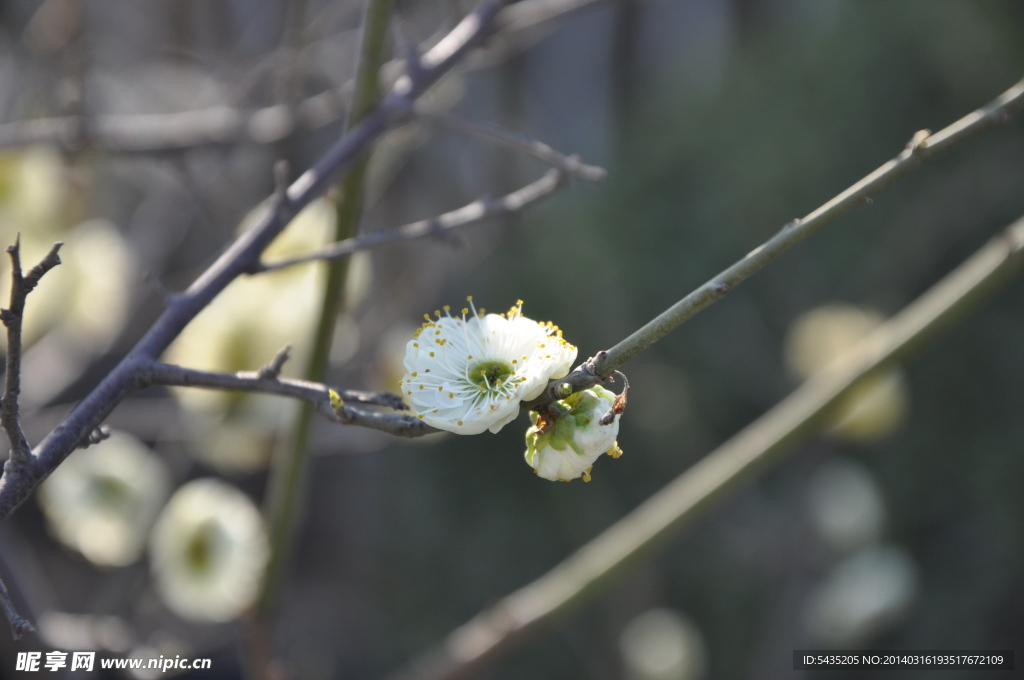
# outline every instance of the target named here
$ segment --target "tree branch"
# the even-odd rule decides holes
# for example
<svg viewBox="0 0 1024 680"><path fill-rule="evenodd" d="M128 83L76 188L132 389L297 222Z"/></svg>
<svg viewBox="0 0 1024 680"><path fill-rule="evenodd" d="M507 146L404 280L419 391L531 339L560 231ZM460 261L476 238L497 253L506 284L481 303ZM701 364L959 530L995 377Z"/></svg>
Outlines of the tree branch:
<svg viewBox="0 0 1024 680"><path fill-rule="evenodd" d="M117 365L36 448L29 463L19 468L17 475L8 469L0 480L0 522L27 498L33 489L81 443L88 440L90 434L125 396L140 386L140 374L162 354L188 323L232 281L242 274L258 270L261 253L300 210L325 191L339 175L365 154L372 142L393 125L408 118L416 99L453 67L472 49L480 45L488 35L494 18L505 0L486 0L422 58L422 63L397 81L389 93L351 132L332 146L316 164L293 182L284 195L267 203L239 237L187 290L175 296L146 334Z"/></svg>
<svg viewBox="0 0 1024 680"><path fill-rule="evenodd" d="M567 185L567 176L559 169L553 169L538 180L498 199L482 198L461 208L430 219L418 221L395 229L383 230L331 244L305 254L260 265L260 271L272 271L300 264L321 260L335 260L350 255L355 252L398 242L428 237L453 238L452 231L459 228L476 224L497 217L518 212L524 208L545 198Z"/></svg>
<svg viewBox="0 0 1024 680"><path fill-rule="evenodd" d="M349 82L309 97L293 106L281 104L253 109L219 106L180 112L149 114L103 114L91 116L66 116L15 121L0 124L0 149L45 144L69 151L78 151L87 146L112 153L158 153L179 151L197 147L248 142L258 144L276 143L298 132L317 130L337 122L345 116L352 96L353 82ZM526 0L502 9L494 23L501 33L511 36L592 4L596 0ZM382 68L384 81L391 83L403 60L392 60Z"/></svg>
<svg viewBox="0 0 1024 680"><path fill-rule="evenodd" d="M9 308L0 310L0 319L7 329L7 351L4 395L0 401L0 423L10 443L10 455L4 466L4 475L17 474L33 462L31 448L20 425L19 414L20 376L22 352L21 331L26 298L46 273L61 262L58 253L62 243L55 243L47 255L25 275L20 267L20 234L18 240L6 249L10 257L12 266L10 304ZM14 639L18 640L25 631L34 631L33 626L18 615L6 587L0 579L0 604L11 626Z"/></svg>
<svg viewBox="0 0 1024 680"><path fill-rule="evenodd" d="M301 380L265 376L259 371L248 371L233 373L207 372L159 362L154 362L138 372L141 386L164 385L168 386L191 387L273 395L289 397L318 406L330 403L329 393L332 389L347 403L377 405L399 410L408 410L407 406L399 396L385 392L370 392L331 388L322 384Z"/></svg>
<svg viewBox="0 0 1024 680"><path fill-rule="evenodd" d="M416 107L416 115L428 122L438 124L453 130L524 152L575 177L588 181L597 182L603 181L607 176L607 171L603 168L582 163L577 156L567 156L556 151L546 144L519 133L512 132L490 123L475 122L447 112L431 111L421 107Z"/></svg>
<svg viewBox="0 0 1024 680"><path fill-rule="evenodd" d="M524 408L534 408L564 397L561 385L567 384L576 392L595 385L640 352L707 307L721 299L734 287L776 259L790 248L852 209L869 201L872 196L932 158L979 132L1006 122L1024 107L1024 79L990 103L934 134L924 130L917 133L901 153L808 215L784 225L777 234L675 304L607 351L599 353L576 368L569 376L551 383L540 397L524 404Z"/></svg>
<svg viewBox="0 0 1024 680"><path fill-rule="evenodd" d="M320 415L337 424L361 426L404 437L418 437L440 431L409 414L380 413L356 408L350 404L362 404L382 406L398 410L408 410L407 406L399 396L384 392L370 392L332 388L319 383L264 375L264 370L231 374L201 371L159 362L154 362L140 371L139 380L143 386L161 385L200 388L282 396L310 403ZM341 409L332 408L330 395L332 391L339 396L344 403Z"/></svg>
<svg viewBox="0 0 1024 680"><path fill-rule="evenodd" d="M0 319L7 329L7 351L4 395L0 401L0 423L9 441L11 450L9 459L5 466L5 471L30 464L32 455L30 446L21 428L19 420L20 370L22 354L22 324L26 298L46 272L61 263L58 253L62 243L55 243L47 255L25 275L20 267L20 234L15 243L6 249L12 263L10 303L9 308L0 310Z"/></svg>
<svg viewBox="0 0 1024 680"><path fill-rule="evenodd" d="M599 592L625 570L650 557L690 523L826 423L832 408L871 376L902 359L955 322L1024 266L1024 217L987 244L971 258L861 342L848 356L806 382L787 398L536 581L507 596L450 634L441 646L415 660L392 680L449 680L467 678L488 667Z"/></svg>

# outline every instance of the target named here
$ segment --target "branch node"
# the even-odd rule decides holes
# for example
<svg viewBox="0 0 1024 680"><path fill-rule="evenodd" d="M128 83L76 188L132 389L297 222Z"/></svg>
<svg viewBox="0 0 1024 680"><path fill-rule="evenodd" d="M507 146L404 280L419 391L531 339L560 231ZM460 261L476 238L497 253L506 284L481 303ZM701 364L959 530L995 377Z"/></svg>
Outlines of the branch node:
<svg viewBox="0 0 1024 680"><path fill-rule="evenodd" d="M270 363L260 368L257 373L258 377L262 380L276 380L279 376L284 365L290 357L292 346L289 343L279 350Z"/></svg>
<svg viewBox="0 0 1024 680"><path fill-rule="evenodd" d="M274 186L275 184L274 197L278 205L287 200L287 192L290 176L290 163L285 159L279 159L274 163L273 168Z"/></svg>
<svg viewBox="0 0 1024 680"><path fill-rule="evenodd" d="M163 299L166 305L173 302L177 296L177 294L171 290L151 272L147 271L143 273L143 278Z"/></svg>
<svg viewBox="0 0 1024 680"><path fill-rule="evenodd" d="M602 417L599 421L601 425L608 425L614 422L615 417L623 414L626 405L629 386L629 382L624 373L620 371L616 370L613 375L608 378L614 381L614 375L619 375L623 380L624 384L622 392L616 396L612 406Z"/></svg>
<svg viewBox="0 0 1024 680"><path fill-rule="evenodd" d="M466 243L464 239L445 226L441 219L436 218L431 221L428 230L428 236L440 242L460 249L465 247Z"/></svg>
<svg viewBox="0 0 1024 680"><path fill-rule="evenodd" d="M725 282L715 282L712 286L714 292L718 298L722 298L729 293L731 289L731 285Z"/></svg>
<svg viewBox="0 0 1024 680"><path fill-rule="evenodd" d="M93 429L80 443L77 448L84 449L101 442L109 438L111 434L111 431L109 427L104 424Z"/></svg>
<svg viewBox="0 0 1024 680"><path fill-rule="evenodd" d="M926 142L931 135L931 131L927 129L922 129L915 133L906 146L906 151L911 155L917 153L923 149Z"/></svg>

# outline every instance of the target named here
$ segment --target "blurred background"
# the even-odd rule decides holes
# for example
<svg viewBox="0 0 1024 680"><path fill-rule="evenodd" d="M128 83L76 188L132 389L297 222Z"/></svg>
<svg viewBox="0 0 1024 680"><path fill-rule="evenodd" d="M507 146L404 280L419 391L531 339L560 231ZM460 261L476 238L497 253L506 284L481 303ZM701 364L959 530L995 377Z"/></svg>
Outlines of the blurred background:
<svg viewBox="0 0 1024 680"><path fill-rule="evenodd" d="M525 315L557 323L584 358L608 347L776 232L897 154L918 129L939 130L1019 81L1024 60L1024 6L1011 0L870 2L843 0L605 0L503 37L429 93L431 106L507 126L609 170L600 186L576 182L542 205L463 233L460 245L422 240L358 256L349 269L344 314L337 320L329 384L393 390L405 345L422 314L473 295L477 304L498 311L523 298ZM538 577L787 395L828 357L920 294L1024 211L1024 126L1016 119L925 165L798 247L624 367L633 388L619 437L625 456L597 461L592 483L549 484L523 463L525 418L494 435L397 440L378 432L314 422L307 502L271 644L285 678L383 678L498 598ZM804 445L590 604L490 672L490 678L736 678L855 677L855 673L792 672L793 648L1008 649L1024 638L1024 285L1018 280L862 398L860 412ZM339 135L363 3L346 0L121 2L105 0L6 0L0 10L0 232L7 243L20 231L27 263L62 239L64 261L28 300L22 412L32 442L46 434L143 334L162 308L144 273L181 290L230 242L243 218L271 192L274 160L304 169ZM151 389L121 404L107 422L122 435L68 459L68 477L24 506L0 528L0 569L19 607L41 630L17 645L0 633L0 677L13 677L17 650L97 649L100 657L142 653L213 658L211 677L243 677L244 632L231 608L187 599L155 566L149 529L177 487L203 477L223 480L213 495L234 507L262 503L271 453L284 437L294 406L279 400ZM362 232L391 228L518 188L546 171L532 158L416 122L391 133L375 149ZM306 352L323 275L316 266L235 283L168 353L184 365L222 370L256 370L286 341ZM464 2L399 2L395 10L394 44L434 41L471 7ZM333 211L318 203L273 246L283 255L327 241ZM236 545L260 551L241 531Z"/></svg>

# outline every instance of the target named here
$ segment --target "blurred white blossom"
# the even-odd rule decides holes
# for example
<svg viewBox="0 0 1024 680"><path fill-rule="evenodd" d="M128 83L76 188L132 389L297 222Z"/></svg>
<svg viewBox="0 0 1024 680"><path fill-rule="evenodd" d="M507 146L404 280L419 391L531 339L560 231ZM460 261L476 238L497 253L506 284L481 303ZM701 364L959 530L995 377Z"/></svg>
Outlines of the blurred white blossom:
<svg viewBox="0 0 1024 680"><path fill-rule="evenodd" d="M707 653L704 638L696 624L688 617L681 613L667 608L651 609L627 623L619 638L619 647L627 680L699 680L707 675Z"/></svg>
<svg viewBox="0 0 1024 680"><path fill-rule="evenodd" d="M907 613L917 594L917 574L913 560L905 548L883 545L867 547L836 565L826 578L811 595L804 612L804 627L814 643L833 648L851 648L861 646L896 623Z"/></svg>
<svg viewBox="0 0 1024 680"><path fill-rule="evenodd" d="M449 306L435 312L435 320L424 314L426 321L407 344L404 365L406 373L400 383L402 392L420 418L431 426L459 434L477 434L489 429L495 433L518 416L520 402L538 397L550 379L566 376L578 350L562 338L562 332L550 322L539 323L522 315L522 300L504 314L486 314L484 309L476 310L470 297L470 308L463 309L460 316L451 316Z"/></svg>
<svg viewBox="0 0 1024 680"><path fill-rule="evenodd" d="M554 481L569 481L582 476L585 481L590 481L590 471L597 458L605 452L616 458L622 454L615 440L619 430L619 415L615 415L609 424L601 424L601 418L612 408L616 395L598 385L590 389L575 393L549 406L549 413L543 416L535 411L530 412L532 423L526 434L527 449L525 455L526 461L540 477Z"/></svg>
<svg viewBox="0 0 1024 680"><path fill-rule="evenodd" d="M319 312L326 271L322 264L307 264L236 280L195 318L171 346L165 356L166 361L199 370L225 372L256 370L270 361L281 348L288 344L292 346L291 359L285 364L283 374L296 376L307 363L312 335ZM275 397L223 391L177 388L171 391L186 411L186 419L196 438L196 453L204 461L220 469L250 471L265 466L273 446L275 434L283 424L289 422L296 406L294 402ZM330 239L334 223L334 209L328 201L321 199L308 206L268 248L265 255L267 261L301 254L324 244Z"/></svg>
<svg viewBox="0 0 1024 680"><path fill-rule="evenodd" d="M877 313L847 304L829 304L809 311L793 322L786 339L786 361L792 371L805 380L836 362L842 361L857 344L882 323L883 318ZM894 368L871 377L850 393L837 405L831 429L836 435L853 440L875 440L891 434L903 419L908 408L909 397L905 379L900 369Z"/></svg>
<svg viewBox="0 0 1024 680"><path fill-rule="evenodd" d="M161 458L133 436L122 432L113 432L108 440L71 454L39 488L38 500L53 534L64 544L78 551L94 564L105 567L123 566L134 562L142 553L148 532L169 490L168 472Z"/></svg>
<svg viewBox="0 0 1024 680"><path fill-rule="evenodd" d="M4 248L20 237L22 266L26 270L34 265L48 252L55 241L65 242L60 254L62 265L49 272L34 290L24 316L23 343L29 346L56 328L71 341L95 351L103 351L124 326L128 299L135 275L131 251L115 225L105 220L89 220L69 230L68 226L77 222L68 207L74 205L64 161L55 150L44 147L31 147L21 151L0 153L0 248ZM0 278L0 298L7 299L11 287L7 274ZM0 333L0 347L6 347L6 335ZM8 271L5 255L3 271Z"/></svg>
<svg viewBox="0 0 1024 680"><path fill-rule="evenodd" d="M64 162L57 150L47 146L34 146L21 150L0 152L0 232L6 240L11 240L19 232L30 237L42 237L55 235L63 227L62 218L67 192L67 174Z"/></svg>
<svg viewBox="0 0 1024 680"><path fill-rule="evenodd" d="M884 529L886 514L885 506L877 485L868 471L861 465L849 459L839 459L826 462L813 474L808 486L808 497L812 520L818 533L831 550L840 554L856 550L880 539Z"/></svg>
<svg viewBox="0 0 1024 680"><path fill-rule="evenodd" d="M254 603L269 555L268 542L261 515L249 498L236 488L218 480L207 478L190 482L177 490L156 522L150 540L151 564L158 592L169 609L182 618L196 621L225 622L235 618Z"/></svg>

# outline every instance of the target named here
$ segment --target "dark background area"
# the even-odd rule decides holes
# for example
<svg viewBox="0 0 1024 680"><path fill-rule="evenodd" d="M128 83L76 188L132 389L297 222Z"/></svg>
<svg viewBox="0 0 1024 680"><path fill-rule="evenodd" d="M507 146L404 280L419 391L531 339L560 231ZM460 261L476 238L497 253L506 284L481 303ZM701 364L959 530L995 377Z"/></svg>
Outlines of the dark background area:
<svg viewBox="0 0 1024 680"><path fill-rule="evenodd" d="M936 131L994 98L1022 77L1024 5L1007 1L621 0L595 4L532 33L508 59L493 68L463 72L457 112L501 123L609 170L602 185L576 183L540 207L466 233L463 248L423 241L373 252L371 292L349 315L359 328L358 351L328 381L356 389L390 386L388 350L408 335L423 313L466 297L497 311L522 298L528 317L554 320L584 358L615 343L794 219L806 214L899 152L919 128ZM783 362L785 334L795 317L837 300L895 314L1024 211L1024 129L1017 119L941 156L817 234L627 365L632 387L619 438L624 457L599 460L591 483L553 484L537 478L522 461L524 419L498 433L411 443L316 422L306 510L274 639L275 649L296 678L381 678L504 595L537 578L791 392L797 384ZM728 500L661 553L489 674L493 678L625 678L617 641L627 621L655 606L683 611L701 631L710 678L859 677L859 673L794 673L791 652L813 643L802 612L837 562L814 532L806 497L807 481L827 460L852 459L868 470L885 504L884 542L908 551L918 584L911 608L861 644L888 649L1011 649L1024 639L1024 287L1016 280L905 366L911 408L894 434L869 444L818 436ZM0 120L9 121L70 113L157 113L214 105L257 107L281 101L278 55L289 10L282 2L81 2L76 27L55 47L30 36L40 2L16 0L0 7ZM109 218L125 236L139 265L174 287L185 286L229 241L239 220L272 189L271 164L281 156L304 168L339 134L338 124L269 144L220 144L154 156L89 149L62 155L75 180L65 228L91 217ZM187 625L163 609L150 587L146 560L117 570L98 570L48 536L40 509L29 502L0 531L0 567L30 616L49 610L120 618L139 642L173 642L193 656L213 656L216 678L240 675L241 628ZM393 227L524 185L545 170L533 160L448 131L419 130L416 144L399 148L392 180L368 209L363 230ZM306 97L348 79L361 5L307 0L297 93ZM93 386L156 317L159 297L139 280L117 338L76 366L80 375L25 418L37 438ZM155 389L121 406L110 422L149 442L171 461L177 482L218 472L189 456L193 446L174 399ZM408 40L426 40L460 12L456 6L401 1L395 9ZM18 647L1 635L0 674L12 678L16 650L53 648L35 638ZM264 471L226 474L258 502L264 492ZM876 671L872 678L902 677L902 671Z"/></svg>

